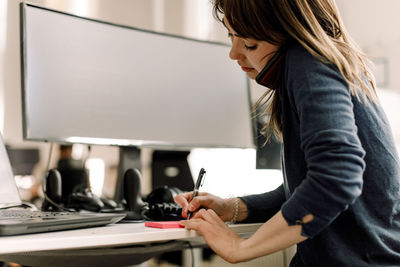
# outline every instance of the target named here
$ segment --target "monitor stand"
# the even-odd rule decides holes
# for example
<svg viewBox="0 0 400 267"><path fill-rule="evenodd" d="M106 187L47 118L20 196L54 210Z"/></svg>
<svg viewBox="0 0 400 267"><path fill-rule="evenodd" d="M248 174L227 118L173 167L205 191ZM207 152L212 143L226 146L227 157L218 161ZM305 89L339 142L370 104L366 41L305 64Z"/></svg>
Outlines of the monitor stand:
<svg viewBox="0 0 400 267"><path fill-rule="evenodd" d="M152 170L151 173L152 189L165 186L176 187L183 191L192 191L194 187L194 182L190 170L187 158L191 151L179 151L155 150L153 153L151 166ZM141 158L140 156L141 152L139 148L133 147L120 147L118 173L114 196L114 200L120 203L124 198L124 175L128 169L136 168L141 172Z"/></svg>
<svg viewBox="0 0 400 267"><path fill-rule="evenodd" d="M153 189L167 185L167 186L172 187L176 187L183 191L192 191L194 187L194 182L190 170L187 158L191 151L176 151L158 150L154 150L152 158L152 187Z"/></svg>

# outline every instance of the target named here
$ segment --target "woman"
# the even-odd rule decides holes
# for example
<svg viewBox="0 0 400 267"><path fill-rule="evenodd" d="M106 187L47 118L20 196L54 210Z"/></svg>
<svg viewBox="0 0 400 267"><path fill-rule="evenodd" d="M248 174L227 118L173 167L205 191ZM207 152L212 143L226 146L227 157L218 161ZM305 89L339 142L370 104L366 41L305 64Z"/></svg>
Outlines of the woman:
<svg viewBox="0 0 400 267"><path fill-rule="evenodd" d="M283 160L284 184L272 192L231 199L223 199L206 193L200 194L190 202L192 192L177 196L175 201L183 207L183 217L189 212L195 212L191 219L181 222L186 228L198 231L214 251L229 262L241 262L272 253L297 243L297 252L291 262L291 266L400 266L400 174L399 159L386 117L376 98L374 78L367 67L365 57L351 40L344 28L334 0L214 0L214 11L226 27L232 42L230 58L236 61L250 78L271 89L258 101L258 106L266 106L265 114L271 117L263 131L267 133L276 132L283 142ZM253 236L244 240L226 226L225 221L242 222L265 222Z"/></svg>

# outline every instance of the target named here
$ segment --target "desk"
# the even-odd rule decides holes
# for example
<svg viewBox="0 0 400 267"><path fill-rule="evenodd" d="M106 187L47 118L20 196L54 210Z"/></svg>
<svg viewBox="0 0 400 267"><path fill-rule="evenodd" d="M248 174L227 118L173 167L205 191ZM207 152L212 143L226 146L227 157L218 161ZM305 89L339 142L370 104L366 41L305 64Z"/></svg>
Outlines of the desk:
<svg viewBox="0 0 400 267"><path fill-rule="evenodd" d="M172 229L164 229L148 228L144 226L144 223L119 223L100 227L45 233L24 235L5 237L0 237L0 260L20 263L30 266L59 266L117 266L131 264L138 264L147 260L164 252L181 250L188 247L189 241L192 246L198 247L205 246L204 239L194 231L188 231L182 228ZM230 226L234 231L244 237L248 237L259 228L262 224L236 224Z"/></svg>

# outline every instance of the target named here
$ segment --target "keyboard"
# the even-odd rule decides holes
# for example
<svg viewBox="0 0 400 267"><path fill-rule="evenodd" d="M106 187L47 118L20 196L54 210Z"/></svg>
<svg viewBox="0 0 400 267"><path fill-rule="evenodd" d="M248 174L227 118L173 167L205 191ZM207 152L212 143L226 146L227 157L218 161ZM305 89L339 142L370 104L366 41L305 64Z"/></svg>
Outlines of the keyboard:
<svg viewBox="0 0 400 267"><path fill-rule="evenodd" d="M8 218L38 218L51 217L68 216L75 215L78 213L72 212L48 212L44 211L24 210L0 210L0 217L1 219Z"/></svg>
<svg viewBox="0 0 400 267"><path fill-rule="evenodd" d="M51 211L44 211L24 209L8 209L4 210L0 210L0 236L9 235L33 233L54 231L72 229L100 226L120 221L125 216L124 214L102 213L80 212L58 211L57 212Z"/></svg>

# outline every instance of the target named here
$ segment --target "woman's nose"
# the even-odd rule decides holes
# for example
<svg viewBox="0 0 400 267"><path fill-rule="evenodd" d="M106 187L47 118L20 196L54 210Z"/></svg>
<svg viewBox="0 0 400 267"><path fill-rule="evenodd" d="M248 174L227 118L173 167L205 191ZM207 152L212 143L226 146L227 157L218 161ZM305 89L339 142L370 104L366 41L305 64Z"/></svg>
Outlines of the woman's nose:
<svg viewBox="0 0 400 267"><path fill-rule="evenodd" d="M239 43L240 39L239 41L238 38L233 38L232 43L231 49L230 50L229 57L233 60L238 60L242 58L243 56L243 55L240 48L238 43Z"/></svg>

